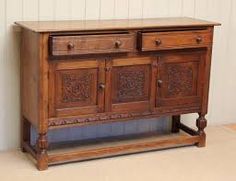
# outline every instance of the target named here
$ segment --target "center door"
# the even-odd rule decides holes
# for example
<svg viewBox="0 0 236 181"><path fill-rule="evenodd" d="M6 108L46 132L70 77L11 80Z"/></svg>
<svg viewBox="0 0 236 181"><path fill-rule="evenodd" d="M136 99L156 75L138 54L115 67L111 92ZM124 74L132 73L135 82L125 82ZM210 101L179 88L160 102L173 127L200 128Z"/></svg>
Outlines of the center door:
<svg viewBox="0 0 236 181"><path fill-rule="evenodd" d="M152 78L152 65L154 61L155 63L155 58L151 57L136 57L132 58L123 58L108 60L106 62L106 77L105 110L108 112L125 112L129 111L133 112L146 111L150 110L152 105L151 98L152 94L151 90L152 84L151 86Z"/></svg>

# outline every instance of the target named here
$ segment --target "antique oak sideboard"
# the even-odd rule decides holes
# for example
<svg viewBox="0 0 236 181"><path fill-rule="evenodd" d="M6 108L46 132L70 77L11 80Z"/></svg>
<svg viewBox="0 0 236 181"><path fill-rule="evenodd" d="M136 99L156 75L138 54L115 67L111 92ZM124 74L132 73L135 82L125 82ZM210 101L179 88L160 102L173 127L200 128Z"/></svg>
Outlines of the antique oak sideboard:
<svg viewBox="0 0 236 181"><path fill-rule="evenodd" d="M21 127L22 131L21 138L21 148L32 155L36 159L38 170L45 170L50 165L66 162L76 161L134 153L187 145L205 146L206 135L203 129L208 125L205 117L207 110L213 35L214 26L220 24L211 22L189 18L157 18L159 19L82 21L16 22L22 29L21 52ZM156 133L151 133L82 141L78 142L78 147L59 146L48 143L47 135L50 130L63 128L106 123L117 121L125 121L143 118L160 117L163 116L172 116L172 132L167 136L161 136ZM196 123L197 130L190 128L180 122L180 114L199 113ZM37 130L38 137L35 145L31 145L30 136L31 126Z"/></svg>

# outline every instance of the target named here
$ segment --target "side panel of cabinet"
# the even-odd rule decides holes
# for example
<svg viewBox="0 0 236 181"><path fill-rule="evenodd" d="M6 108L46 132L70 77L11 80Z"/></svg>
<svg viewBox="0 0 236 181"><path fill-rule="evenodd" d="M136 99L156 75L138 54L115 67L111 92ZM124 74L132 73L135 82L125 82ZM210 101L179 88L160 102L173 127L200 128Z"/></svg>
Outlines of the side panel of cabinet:
<svg viewBox="0 0 236 181"><path fill-rule="evenodd" d="M90 114L94 113L103 112L104 108L104 91L101 85L105 84L105 74L104 70L105 66L105 60L90 60L84 61L78 60L80 61L75 61L52 63L50 65L50 73L49 77L50 83L50 103L49 107L50 113L50 117L71 116L76 116L82 114Z"/></svg>
<svg viewBox="0 0 236 181"><path fill-rule="evenodd" d="M134 57L132 58L119 58L107 61L106 66L107 71L106 76L106 96L105 100L106 104L105 109L108 112L116 112L139 111L149 111L152 107L152 101L154 97L152 99L153 94L152 90L152 79L156 77L152 76L153 66L157 60L157 59L153 57Z"/></svg>
<svg viewBox="0 0 236 181"><path fill-rule="evenodd" d="M201 104L202 100L201 100L203 88L202 84L203 76L204 64L206 55L206 51L190 51L192 52L180 53L174 53L170 54L162 55L158 63L158 71L157 78L158 76L157 84L157 88L156 107L161 111L170 108L179 108L181 111L181 108L196 107L200 109Z"/></svg>

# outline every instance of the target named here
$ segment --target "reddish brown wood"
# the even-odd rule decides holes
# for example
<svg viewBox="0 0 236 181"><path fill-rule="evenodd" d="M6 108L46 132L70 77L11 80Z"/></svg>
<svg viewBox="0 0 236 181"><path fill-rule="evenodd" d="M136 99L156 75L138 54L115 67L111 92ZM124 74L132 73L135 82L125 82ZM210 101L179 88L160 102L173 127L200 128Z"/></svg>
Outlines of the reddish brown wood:
<svg viewBox="0 0 236 181"><path fill-rule="evenodd" d="M205 147L206 143L206 134L204 130L206 128L207 124L207 120L205 119L205 115L204 115L201 113L199 113L199 118L197 120L196 124L198 128L198 133L200 137L200 140L198 144L196 145L199 147Z"/></svg>
<svg viewBox="0 0 236 181"><path fill-rule="evenodd" d="M21 50L21 103L22 121L26 119L31 122L30 123L36 127L39 123L38 110L39 98L38 100L39 90L39 83L38 85L39 77L39 40L39 34L23 29L22 33Z"/></svg>
<svg viewBox="0 0 236 181"><path fill-rule="evenodd" d="M49 40L50 42L50 52L49 52L51 56L56 56L77 55L90 54L111 53L121 53L132 52L134 49L135 42L134 40L134 36L131 34L105 34L101 35L82 35L60 36L51 36Z"/></svg>
<svg viewBox="0 0 236 181"><path fill-rule="evenodd" d="M140 20L99 21L74 22L74 29L71 21L68 28L65 22L62 28L59 22L53 22L49 24L41 22L25 22L17 23L26 28L22 30L21 67L21 98L22 108L21 113L22 117L21 126L22 131L21 138L21 149L30 153L36 158L38 170L46 170L49 164L111 156L116 155L194 144L200 147L205 146L206 136L204 129L207 124L205 117L207 111L213 32L214 23L185 18L166 19ZM177 133L181 129L189 135L174 139L169 138L162 141L142 139L127 143L122 139L118 141L115 147L111 141L110 146L99 148L95 145L88 151L75 150L61 154L49 153L47 135L50 129L99 124L117 121L124 121L154 117L158 118L162 116L172 116L172 132ZM180 114L199 113L197 121L197 131L184 125L180 121ZM30 126L36 127L38 137L36 145L30 145ZM52 29L51 24L56 25L57 29Z"/></svg>
<svg viewBox="0 0 236 181"><path fill-rule="evenodd" d="M30 154L31 154L31 156L35 159L37 159L37 151L31 146L29 142L23 142L22 145L23 149Z"/></svg>
<svg viewBox="0 0 236 181"><path fill-rule="evenodd" d="M221 24L214 22L212 22L196 19L185 17L171 17L167 18L166 17L162 18L138 19L131 19L109 20L90 20L58 21L30 21L16 22L16 24L26 29L36 32L42 32L40 33L47 32L69 32L82 31L115 30L147 29L158 28L158 29L165 28L178 28L182 29L187 27L188 28L195 28L219 26Z"/></svg>
<svg viewBox="0 0 236 181"><path fill-rule="evenodd" d="M200 81L200 77L202 70L200 65L206 60L201 57L205 52L192 51L190 52L171 54L166 54L161 57L158 66L157 94L156 102L156 106L161 108L166 107L172 106L176 107L186 105L190 105L188 106L194 105L200 107L201 102L201 95L202 93L200 88L201 86Z"/></svg>
<svg viewBox="0 0 236 181"><path fill-rule="evenodd" d="M158 50L179 49L187 48L200 47L206 47L212 43L212 38L211 34L210 29L208 30L187 31L186 31L160 32L151 32L143 33L139 34L141 41L141 45L139 45L141 51L153 51Z"/></svg>
<svg viewBox="0 0 236 181"><path fill-rule="evenodd" d="M199 136L177 135L169 138L165 138L159 139L158 136L140 137L138 139L132 138L126 138L127 141L120 139L112 140L106 144L103 140L103 146L96 145L83 149L83 147L77 150L64 152L59 150L56 153L52 152L49 156L49 164L55 164L74 161L79 161L93 159L97 158L114 156L127 154L134 153L138 153L147 151L151 151L174 147L178 146L189 145L193 145L199 142Z"/></svg>
<svg viewBox="0 0 236 181"><path fill-rule="evenodd" d="M103 111L104 102L105 80L105 64L104 60L95 60L91 59L89 60L81 61L57 62L53 62L50 66L50 73L49 77L50 85L52 85L52 89L50 89L49 96L51 97L49 107L50 113L50 117L74 116L82 114L89 114L101 112Z"/></svg>
<svg viewBox="0 0 236 181"><path fill-rule="evenodd" d="M151 73L152 63L153 57L135 57L131 58L113 59L112 62L112 70L110 71L111 75L111 101L110 99L111 107L111 111L114 112L138 111L145 111L149 110L150 106L151 79Z"/></svg>
<svg viewBox="0 0 236 181"><path fill-rule="evenodd" d="M48 157L47 150L48 146L47 135L45 134L39 134L37 141L37 148L36 152L37 152L36 156L37 162L37 168L40 170L46 170L48 167Z"/></svg>

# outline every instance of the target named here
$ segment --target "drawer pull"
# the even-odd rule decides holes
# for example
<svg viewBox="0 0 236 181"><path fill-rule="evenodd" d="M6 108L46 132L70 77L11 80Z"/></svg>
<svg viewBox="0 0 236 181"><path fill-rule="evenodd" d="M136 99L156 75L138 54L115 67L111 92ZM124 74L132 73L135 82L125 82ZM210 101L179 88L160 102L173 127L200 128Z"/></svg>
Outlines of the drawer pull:
<svg viewBox="0 0 236 181"><path fill-rule="evenodd" d="M75 45L71 42L69 42L67 46L68 50L70 50L74 49Z"/></svg>
<svg viewBox="0 0 236 181"><path fill-rule="evenodd" d="M115 42L115 48L120 48L120 47L122 44L122 42L118 40Z"/></svg>
<svg viewBox="0 0 236 181"><path fill-rule="evenodd" d="M199 45L203 40L202 37L197 37L196 40L196 41Z"/></svg>
<svg viewBox="0 0 236 181"><path fill-rule="evenodd" d="M155 41L156 45L159 46L162 44L162 41L159 39Z"/></svg>
<svg viewBox="0 0 236 181"><path fill-rule="evenodd" d="M105 88L105 84L101 83L100 85L99 83L99 88L100 90L104 90Z"/></svg>
<svg viewBox="0 0 236 181"><path fill-rule="evenodd" d="M158 80L157 83L159 88L161 88L162 84L163 84L163 81L162 80Z"/></svg>

